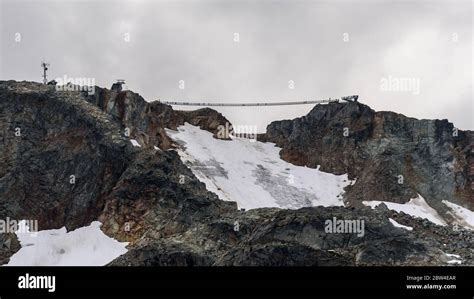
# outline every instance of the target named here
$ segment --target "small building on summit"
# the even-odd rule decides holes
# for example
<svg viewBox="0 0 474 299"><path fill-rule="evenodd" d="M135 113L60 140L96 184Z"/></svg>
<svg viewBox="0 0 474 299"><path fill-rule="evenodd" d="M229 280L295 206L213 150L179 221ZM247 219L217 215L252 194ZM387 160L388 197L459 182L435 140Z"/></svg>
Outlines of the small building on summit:
<svg viewBox="0 0 474 299"><path fill-rule="evenodd" d="M125 84L125 80L121 79L118 79L117 82L112 85L111 90L114 91L121 92L122 90L122 85Z"/></svg>
<svg viewBox="0 0 474 299"><path fill-rule="evenodd" d="M349 102L356 102L358 101L358 97L360 96L356 95L351 95L353 96L349 96L341 97L341 101L342 100Z"/></svg>

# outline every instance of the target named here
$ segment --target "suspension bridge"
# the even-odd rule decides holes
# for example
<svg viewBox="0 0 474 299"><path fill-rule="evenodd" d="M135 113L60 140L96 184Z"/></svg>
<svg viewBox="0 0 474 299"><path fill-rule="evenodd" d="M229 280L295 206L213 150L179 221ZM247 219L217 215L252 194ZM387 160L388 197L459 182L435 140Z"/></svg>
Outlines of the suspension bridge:
<svg viewBox="0 0 474 299"><path fill-rule="evenodd" d="M340 100L348 102L357 102L358 98L358 95L354 95L350 96L342 97L339 99L331 99L331 98L324 100L314 100L302 101L280 102L266 102L244 103L231 103L224 102L219 103L211 102L213 103L207 102L190 102L168 101L159 101L162 103L170 105L193 106L219 107L244 107L267 106L279 106L296 105L319 104L324 103L339 102Z"/></svg>

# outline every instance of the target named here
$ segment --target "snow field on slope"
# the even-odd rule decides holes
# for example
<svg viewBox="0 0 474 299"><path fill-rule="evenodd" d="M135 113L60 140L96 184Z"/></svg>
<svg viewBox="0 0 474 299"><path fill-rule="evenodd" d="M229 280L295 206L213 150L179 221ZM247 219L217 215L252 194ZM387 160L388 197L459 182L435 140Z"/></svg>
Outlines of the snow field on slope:
<svg viewBox="0 0 474 299"><path fill-rule="evenodd" d="M122 243L104 234L100 229L101 223L96 221L86 227L82 227L72 231L67 232L65 227L58 229L44 230L36 232L29 232L25 221L20 221L19 228L16 234L22 248L12 256L7 266L103 266L119 256L127 252L126 247L129 243Z"/></svg>
<svg viewBox="0 0 474 299"><path fill-rule="evenodd" d="M364 205L374 208L384 202L389 209L399 212L401 211L414 217L427 219L438 225L447 225L444 219L438 214L436 210L430 207L420 194L418 197L410 200L408 203L403 204L379 201L363 201ZM474 212L461 206L445 200L441 201L450 209L449 213L454 217L455 224L458 224L468 229L474 229Z"/></svg>
<svg viewBox="0 0 474 299"><path fill-rule="evenodd" d="M474 212L470 210L459 205L453 203L446 200L441 201L451 209L451 214L456 218L456 222L466 228L473 230L474 228Z"/></svg>
<svg viewBox="0 0 474 299"><path fill-rule="evenodd" d="M272 143L264 143L241 138L236 138L232 140L221 140L214 138L211 133L186 123L175 131L167 129L167 134L182 147L178 152L183 162L189 166L198 179L206 184L207 189L215 193L223 200L236 201L240 208L249 209L267 207L277 207L291 209L312 206L344 206L342 196L344 192L343 188L352 182L344 175L336 175L305 167L297 166L284 161L279 156L280 149Z"/></svg>
<svg viewBox="0 0 474 299"><path fill-rule="evenodd" d="M383 203L391 210L398 212L403 212L414 217L422 218L427 219L435 224L443 226L447 224L443 219L437 212L437 211L429 206L421 195L417 195L419 197L411 199L409 202L402 204L384 201L363 201L363 204L374 208L382 203Z"/></svg>

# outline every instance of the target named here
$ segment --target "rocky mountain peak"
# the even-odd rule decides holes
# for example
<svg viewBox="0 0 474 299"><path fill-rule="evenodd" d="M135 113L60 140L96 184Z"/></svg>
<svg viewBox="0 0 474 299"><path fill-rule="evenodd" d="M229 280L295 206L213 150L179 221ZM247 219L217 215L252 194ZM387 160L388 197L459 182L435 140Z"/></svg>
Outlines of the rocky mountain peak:
<svg viewBox="0 0 474 299"><path fill-rule="evenodd" d="M358 180L346 190L346 200L356 206L363 200L377 200L404 203L420 194L433 205L443 211L443 205L438 205L441 201L447 199L470 207L474 207L473 176L471 170L474 165L473 148L473 132L456 129L453 124L445 120L420 120L392 112L381 111L376 112L363 103L330 103L326 105L317 105L305 116L291 120L277 121L270 124L262 140L276 143L282 150L280 154L282 158L294 164L306 166L337 174L348 173L350 178Z"/></svg>

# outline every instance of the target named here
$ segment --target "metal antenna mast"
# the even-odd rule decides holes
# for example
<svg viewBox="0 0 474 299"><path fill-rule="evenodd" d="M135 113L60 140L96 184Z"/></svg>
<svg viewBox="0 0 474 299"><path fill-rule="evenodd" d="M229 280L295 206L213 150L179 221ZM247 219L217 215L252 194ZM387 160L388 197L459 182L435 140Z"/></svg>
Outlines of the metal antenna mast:
<svg viewBox="0 0 474 299"><path fill-rule="evenodd" d="M47 75L46 73L50 64L48 63L43 60L41 64L41 65L43 69L43 83L46 84L48 83L47 79Z"/></svg>

